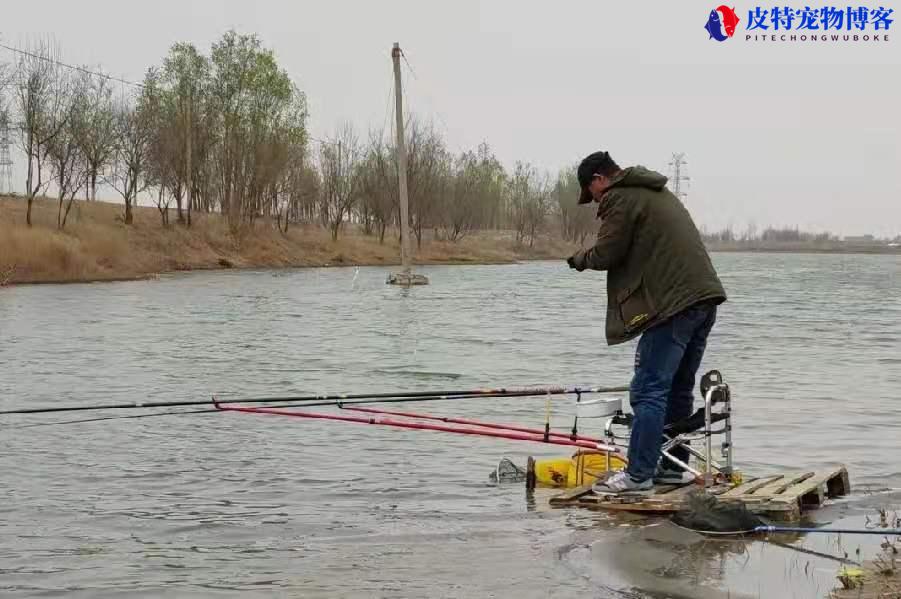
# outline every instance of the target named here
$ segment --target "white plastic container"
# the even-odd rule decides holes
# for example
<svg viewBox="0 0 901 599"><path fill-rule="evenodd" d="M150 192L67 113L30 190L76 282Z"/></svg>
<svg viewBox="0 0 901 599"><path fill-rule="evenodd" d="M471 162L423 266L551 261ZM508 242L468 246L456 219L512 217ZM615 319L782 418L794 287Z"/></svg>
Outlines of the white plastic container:
<svg viewBox="0 0 901 599"><path fill-rule="evenodd" d="M614 415L617 411L622 409L622 398L600 398L589 400L583 400L576 404L576 413L579 418L604 418Z"/></svg>

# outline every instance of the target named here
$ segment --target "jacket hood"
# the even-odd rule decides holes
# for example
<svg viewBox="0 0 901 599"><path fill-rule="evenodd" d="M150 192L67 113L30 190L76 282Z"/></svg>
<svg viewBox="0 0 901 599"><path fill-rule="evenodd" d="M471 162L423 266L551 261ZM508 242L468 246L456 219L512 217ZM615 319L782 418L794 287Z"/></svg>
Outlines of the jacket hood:
<svg viewBox="0 0 901 599"><path fill-rule="evenodd" d="M659 191L664 188L668 180L666 176L642 166L634 166L623 169L620 174L613 178L610 188L621 187L641 187Z"/></svg>

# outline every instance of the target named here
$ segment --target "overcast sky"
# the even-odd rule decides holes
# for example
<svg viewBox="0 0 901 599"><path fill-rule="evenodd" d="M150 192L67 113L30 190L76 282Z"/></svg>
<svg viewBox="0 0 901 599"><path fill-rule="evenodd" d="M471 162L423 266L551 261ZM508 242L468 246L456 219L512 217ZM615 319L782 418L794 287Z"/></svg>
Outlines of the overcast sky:
<svg viewBox="0 0 901 599"><path fill-rule="evenodd" d="M735 37L719 44L703 29L714 3L661 1L631 2L444 1L378 2L327 0L312 2L165 0L142 2L103 0L62 1L4 2L0 31L3 43L19 45L32 35L55 34L67 62L97 64L120 77L139 81L148 65L159 64L173 42L191 41L204 51L228 28L258 34L309 97L311 131L320 138L346 118L362 129L384 123L392 78L390 47L399 41L417 77L404 76L411 109L433 119L455 151L487 141L506 166L520 159L552 171L571 164L596 149L607 149L621 165L642 164L665 172L672 152L686 152L691 184L686 202L699 222L708 228L783 225L848 234L872 233L893 236L901 232L901 110L901 32L891 25L888 43L746 42L744 27L750 7L770 8L777 3L734 2L741 21ZM833 2L778 2L779 6L847 6ZM890 1L862 5L894 7Z"/></svg>

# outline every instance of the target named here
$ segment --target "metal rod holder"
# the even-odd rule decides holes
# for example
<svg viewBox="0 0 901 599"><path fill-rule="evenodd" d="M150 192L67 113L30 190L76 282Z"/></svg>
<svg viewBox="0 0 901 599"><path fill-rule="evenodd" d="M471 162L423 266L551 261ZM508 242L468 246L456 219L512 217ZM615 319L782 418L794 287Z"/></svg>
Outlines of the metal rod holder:
<svg viewBox="0 0 901 599"><path fill-rule="evenodd" d="M734 454L732 445L731 404L731 395L728 385L720 378L704 390L704 427L695 433L684 433L665 440L661 448L661 455L674 464L693 474L696 478L703 478L705 490L714 485L716 472L732 479ZM684 447L687 452L703 463L699 468L693 468L687 463L673 456L671 451L678 447ZM616 436L612 430L613 424L621 424L631 428L629 420L624 421L617 416L607 420L604 431L605 437L615 444ZM721 461L714 458L713 451L713 435L724 435L721 447ZM703 451L694 448L687 442L703 438ZM715 415L724 423L724 428L717 430L713 429ZM722 403L722 410L715 411L714 406ZM609 453L607 459L607 469L610 469Z"/></svg>
<svg viewBox="0 0 901 599"><path fill-rule="evenodd" d="M712 486L713 481L711 468L712 452L712 416L713 394L717 387L711 386L705 395L705 428L704 430L705 444L704 485L706 489Z"/></svg>

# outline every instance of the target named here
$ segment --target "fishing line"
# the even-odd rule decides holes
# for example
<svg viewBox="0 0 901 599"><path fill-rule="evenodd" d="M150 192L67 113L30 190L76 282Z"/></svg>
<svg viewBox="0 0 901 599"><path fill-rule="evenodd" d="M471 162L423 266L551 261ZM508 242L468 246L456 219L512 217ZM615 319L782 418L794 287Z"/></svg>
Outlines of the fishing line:
<svg viewBox="0 0 901 599"><path fill-rule="evenodd" d="M30 424L4 427L10 430L28 429L29 428L50 426L72 424L86 423L109 420L130 419L164 416L187 414L192 414L213 413L217 411L213 409L209 410L195 410L171 412L162 412L145 414L99 417L93 418Z"/></svg>

